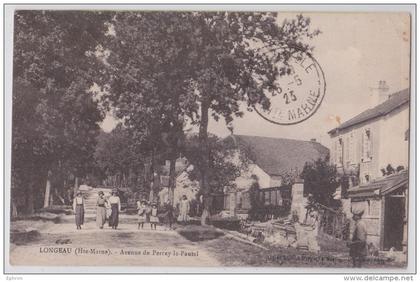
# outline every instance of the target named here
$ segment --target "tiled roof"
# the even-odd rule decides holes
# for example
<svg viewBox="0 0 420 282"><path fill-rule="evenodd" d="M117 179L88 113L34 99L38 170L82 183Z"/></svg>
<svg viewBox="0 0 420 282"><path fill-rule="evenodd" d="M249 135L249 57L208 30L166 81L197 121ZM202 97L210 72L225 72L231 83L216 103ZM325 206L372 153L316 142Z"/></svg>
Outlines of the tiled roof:
<svg viewBox="0 0 420 282"><path fill-rule="evenodd" d="M329 154L329 150L318 142L279 138L262 137L258 136L236 135L231 135L225 139L231 138L237 147L251 151L251 157L256 164L267 173L270 175L282 175L286 172L293 171L301 171L303 168L306 162L314 161L320 158L324 158Z"/></svg>
<svg viewBox="0 0 420 282"><path fill-rule="evenodd" d="M396 109L404 104L409 103L410 97L410 92L408 88L403 90L395 93L390 96L389 99L375 107L367 110L363 112L349 120L343 123L339 126L329 131L328 133L331 134L335 132L349 127L369 120L377 117L385 115Z"/></svg>
<svg viewBox="0 0 420 282"><path fill-rule="evenodd" d="M386 195L390 193L403 186L408 184L408 171L403 171L389 176L383 177L356 187L351 188L347 191L349 198L372 197L377 196Z"/></svg>

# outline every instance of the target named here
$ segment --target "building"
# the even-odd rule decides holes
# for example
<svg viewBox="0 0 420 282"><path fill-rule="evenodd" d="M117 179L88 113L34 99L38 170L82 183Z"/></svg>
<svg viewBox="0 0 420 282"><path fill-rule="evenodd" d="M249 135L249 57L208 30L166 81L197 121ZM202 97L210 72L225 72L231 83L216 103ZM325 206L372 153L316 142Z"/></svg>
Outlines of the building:
<svg viewBox="0 0 420 282"><path fill-rule="evenodd" d="M352 183L356 184L361 183L366 183L373 179L383 176L382 169L386 169L389 164L394 168L401 167L407 168L409 151L408 149L409 129L409 90L406 89L390 95L388 99L376 106L363 112L328 132L332 140L331 155L331 162L336 165L338 170L345 174L357 176Z"/></svg>
<svg viewBox="0 0 420 282"><path fill-rule="evenodd" d="M348 190L348 197L351 204L351 208L364 211L363 219L366 224L368 236L368 241L377 247L378 249L387 251L393 248L397 251L406 251L407 247L407 214L408 174L407 170L384 177L381 177L361 185Z"/></svg>
<svg viewBox="0 0 420 282"><path fill-rule="evenodd" d="M378 103L369 109L359 114L328 132L332 140L331 155L331 162L336 165L339 172L344 176L348 176L349 182L341 186L341 195L344 210L350 218L352 208L363 209L364 214L363 218L368 228L368 241L381 250L405 250L407 239L407 204L408 182L409 146L409 110L410 90L406 89L392 94L387 94L388 88L384 81L380 81L378 88L373 89L368 100Z"/></svg>
<svg viewBox="0 0 420 282"><path fill-rule="evenodd" d="M325 160L329 155L329 149L314 140L306 141L290 139L240 135L230 135L225 140L232 142L239 154L246 154L250 161L249 165L235 181L236 187L233 191L225 191L225 210L229 210L231 214L246 213L251 208L249 190L255 178L258 180L259 187L258 198L261 203L265 206L286 206L290 209L291 188L290 181L299 176L306 162L314 161L320 158Z"/></svg>
<svg viewBox="0 0 420 282"><path fill-rule="evenodd" d="M190 200L195 199L197 194L199 190L199 183L190 179L188 175L188 171L190 167L186 158L181 157L176 160L175 167L175 183L173 205L177 206L181 199L185 195ZM160 190L158 194L159 202L160 206L164 203L169 200L169 170L170 164L168 160L161 168L160 183Z"/></svg>

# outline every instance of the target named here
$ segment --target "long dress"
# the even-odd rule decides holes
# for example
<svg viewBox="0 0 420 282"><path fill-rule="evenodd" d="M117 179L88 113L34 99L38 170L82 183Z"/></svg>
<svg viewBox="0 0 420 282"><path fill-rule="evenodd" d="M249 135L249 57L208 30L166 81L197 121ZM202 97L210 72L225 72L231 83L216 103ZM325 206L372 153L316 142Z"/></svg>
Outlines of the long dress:
<svg viewBox="0 0 420 282"><path fill-rule="evenodd" d="M138 223L146 223L147 217L146 212L147 214L147 206L142 204L138 202L137 204L138 208L138 213L139 217L138 219Z"/></svg>
<svg viewBox="0 0 420 282"><path fill-rule="evenodd" d="M163 207L162 213L161 214L161 218L164 220L162 221L166 224L168 224L171 226L173 222L174 212L173 206L171 204L165 203Z"/></svg>
<svg viewBox="0 0 420 282"><path fill-rule="evenodd" d="M188 219L188 215L190 207L189 202L188 200L181 200L180 205L180 211L179 220L183 222L186 222Z"/></svg>
<svg viewBox="0 0 420 282"><path fill-rule="evenodd" d="M109 220L109 226L116 228L118 227L119 217L119 213L121 210L120 198L117 196L111 196L108 201L111 207L111 214Z"/></svg>
<svg viewBox="0 0 420 282"><path fill-rule="evenodd" d="M82 196L78 196L74 198L73 203L73 209L75 213L75 222L78 227L84 224L84 200Z"/></svg>
<svg viewBox="0 0 420 282"><path fill-rule="evenodd" d="M158 209L156 207L152 207L150 217L150 223L158 223L159 221L159 219L157 215L158 213Z"/></svg>
<svg viewBox="0 0 420 282"><path fill-rule="evenodd" d="M99 228L103 228L104 225L106 220L106 199L99 197L97 200L97 204L96 219L96 223Z"/></svg>

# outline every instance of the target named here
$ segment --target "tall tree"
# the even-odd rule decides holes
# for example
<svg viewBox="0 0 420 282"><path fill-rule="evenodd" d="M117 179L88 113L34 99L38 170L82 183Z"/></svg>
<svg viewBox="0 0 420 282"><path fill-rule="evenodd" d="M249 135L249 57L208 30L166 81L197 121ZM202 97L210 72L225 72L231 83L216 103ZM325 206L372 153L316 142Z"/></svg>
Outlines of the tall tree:
<svg viewBox="0 0 420 282"><path fill-rule="evenodd" d="M217 13L195 13L193 19L195 31L192 35L192 43L197 51L197 58L194 62L192 78L194 82L190 93L192 97L197 97L191 109L187 111L193 123L198 125L201 154L200 170L201 174L201 179L200 183L205 195L211 192L211 186L209 186L209 159L208 134L209 114L217 121L221 116L225 121L229 128L234 117L241 117L240 104L244 102L248 105L248 110L252 111L254 106L258 104L267 109L270 105L268 95L277 91L277 78L291 72L288 62L291 56L308 50L309 46L304 41L316 35L318 31L311 32L309 28L310 20L301 16L291 20L285 20L282 25L277 25L277 13L235 13L219 12ZM210 207L205 205L203 214L202 223L208 214Z"/></svg>
<svg viewBox="0 0 420 282"><path fill-rule="evenodd" d="M122 117L126 122L140 124L148 114L151 121L147 123L151 127L156 120L164 120L170 117L172 123L187 117L190 123L198 127L200 148L199 156L200 186L206 199L213 189L209 186L210 156L208 129L209 117L218 120L223 117L229 128L234 117L241 117L240 105L245 102L250 112L257 103L267 109L270 105L267 95L275 92L278 87L277 78L290 72L288 61L291 56L297 53L307 51L310 47L303 42L319 33L309 29L310 19L300 16L295 19L285 21L279 26L276 13L218 12L157 12L149 13L125 12L116 14L111 24L115 30L113 45L107 46L110 52L107 64L112 73L109 78L108 98L120 112ZM206 204L204 208L203 223L208 213L210 207Z"/></svg>
<svg viewBox="0 0 420 282"><path fill-rule="evenodd" d="M137 179L143 166L142 151L136 147L137 143L135 139L130 134L126 128L122 124L118 124L112 131L108 133L102 132L98 137L98 143L96 147L95 156L96 165L98 166L104 176L108 178L117 178L112 185L118 186L129 185L133 190L136 189ZM128 180L132 178L135 183L121 183L125 180Z"/></svg>
<svg viewBox="0 0 420 282"><path fill-rule="evenodd" d="M310 162L306 163L301 173L301 177L304 181L304 192L312 195L311 200L315 203L321 204L328 207L335 207L338 203L333 199L333 195L340 184L339 178L337 173L336 166L330 165L328 159L319 159L314 162Z"/></svg>
<svg viewBox="0 0 420 282"><path fill-rule="evenodd" d="M27 101L28 105L21 108L15 102L13 111L14 123L18 123L22 115L33 118L31 126L32 130L27 132L18 128L14 130L13 140L23 140L26 145L25 150L32 152L26 156L32 159L25 159L34 169L30 174L35 177L41 175L47 183L44 195L44 202L47 206L49 202L49 181L52 173L57 167L72 169L67 172L78 176L85 172L90 165L95 145L95 137L99 131L98 122L103 119L103 113L99 110L97 101L90 90L94 82L95 75L99 61L95 53L97 46L107 29L104 23L104 14L95 12L57 11L16 11L15 16L14 57L13 65L14 85L21 84L25 87L14 87L13 92L14 101L20 100ZM13 162L17 165L23 149L21 146L15 146L12 157ZM33 200L29 199L28 212L32 211L34 205ZM28 198L36 191L28 191ZM22 178L21 174L15 178ZM26 189L24 185L19 189ZM20 170L15 166L16 172ZM27 180L32 184L33 180Z"/></svg>
<svg viewBox="0 0 420 282"><path fill-rule="evenodd" d="M186 90L190 85L188 69L191 64L190 51L187 40L191 29L188 21L183 21L182 17L174 17L172 13L146 13L122 12L115 15L110 23L114 32L109 35L104 47L109 53L105 62L108 71L103 86L107 93L103 97L105 103L114 107L117 117L121 119L126 127L136 139L152 169L156 167L163 159L170 159L170 184L172 193L175 183L175 163L184 135L183 129L185 121L185 116L183 112L183 104L187 103L185 96Z"/></svg>

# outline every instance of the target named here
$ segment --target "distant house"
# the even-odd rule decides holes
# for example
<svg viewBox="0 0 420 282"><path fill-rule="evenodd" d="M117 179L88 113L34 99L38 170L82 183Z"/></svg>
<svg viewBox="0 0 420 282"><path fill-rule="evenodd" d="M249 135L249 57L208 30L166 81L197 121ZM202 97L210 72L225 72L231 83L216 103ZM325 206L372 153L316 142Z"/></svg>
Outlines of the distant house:
<svg viewBox="0 0 420 282"><path fill-rule="evenodd" d="M393 247L397 250L406 250L407 234L407 205L409 150L409 112L410 90L406 89L392 94L387 94L388 88L384 81L380 81L379 86L371 93L371 97L377 104L359 114L328 132L332 140L331 155L331 161L344 176L348 176L349 182L341 187L341 194L344 210L350 217L353 208L365 210L363 218L368 228L368 241L382 250L388 250Z"/></svg>
<svg viewBox="0 0 420 282"><path fill-rule="evenodd" d="M176 160L175 169L175 173L176 177L175 182L174 196L174 200L173 205L176 206L184 195L190 200L195 199L197 194L199 190L199 185L197 181L190 180L188 173L189 166L188 162L185 158L181 157ZM159 197L159 202L161 205L166 202L169 198L169 161L166 161L161 169L160 182L160 190L158 195Z"/></svg>
<svg viewBox="0 0 420 282"><path fill-rule="evenodd" d="M248 191L252 184L253 178L258 179L259 189L258 199L266 206L279 206L286 205L290 198L290 184L287 180L288 177L295 177L299 176L306 162L314 161L320 158L325 159L329 154L329 149L314 140L308 141L280 138L240 135L231 135L225 139L231 142L240 154L247 154L251 162L248 166L247 170L242 172L242 175L235 180L236 188L232 191L225 191L225 210L229 210L233 213L247 212L250 208L250 197Z"/></svg>

